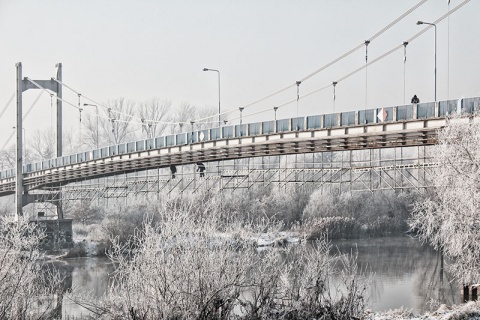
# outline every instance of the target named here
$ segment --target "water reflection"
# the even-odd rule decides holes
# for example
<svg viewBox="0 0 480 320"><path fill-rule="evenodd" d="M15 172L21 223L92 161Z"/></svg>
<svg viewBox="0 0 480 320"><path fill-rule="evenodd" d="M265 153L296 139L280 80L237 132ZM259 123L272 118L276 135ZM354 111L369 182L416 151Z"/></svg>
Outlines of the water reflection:
<svg viewBox="0 0 480 320"><path fill-rule="evenodd" d="M82 292L88 292L96 297L101 297L107 291L110 276L114 269L113 264L106 258L76 258L72 259L67 259L54 264L65 279L64 286L70 289L78 290ZM63 304L62 313L63 319L82 319L91 314L87 309L73 303L66 298L63 298Z"/></svg>
<svg viewBox="0 0 480 320"><path fill-rule="evenodd" d="M358 260L359 270L366 270L374 275L374 282L370 289L370 305L372 310L378 311L404 307L410 309L417 313L422 313L428 310L433 301L440 303L445 303L449 305L460 302L459 287L442 268L442 256L429 246L423 245L417 240L407 236L371 239L336 241L332 243L341 253L350 253L358 251Z"/></svg>
<svg viewBox="0 0 480 320"><path fill-rule="evenodd" d="M358 271L367 271L373 274L374 281L369 289L370 300L370 308L374 311L380 311L402 307L410 309L417 313L422 313L428 310L430 301L434 300L449 305L460 302L459 285L451 282L451 278L446 272L442 272L441 263L441 256L429 246L421 244L418 240L403 236L372 239L346 240L331 242L335 247L334 252L349 253L358 253ZM78 258L61 261L57 266L66 280L65 287L90 292L96 297L100 297L107 291L109 276L114 268L107 258ZM64 298L62 313L64 319L82 318L89 314L88 310L76 305Z"/></svg>

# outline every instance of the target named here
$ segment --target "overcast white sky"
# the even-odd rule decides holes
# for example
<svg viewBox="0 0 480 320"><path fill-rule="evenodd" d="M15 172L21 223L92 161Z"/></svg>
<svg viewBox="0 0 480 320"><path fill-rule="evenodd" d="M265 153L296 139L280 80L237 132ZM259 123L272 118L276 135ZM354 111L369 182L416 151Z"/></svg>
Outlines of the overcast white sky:
<svg viewBox="0 0 480 320"><path fill-rule="evenodd" d="M62 62L64 82L90 98L100 102L122 97L140 102L155 97L171 100L175 107L185 101L200 107L218 107L217 73L201 71L204 67L218 69L221 73L221 110L235 109L272 93L304 77L366 40L416 4L420 0L245 0L239 1L217 0L179 0L175 1L149 0L136 1L0 0L0 109L15 91L15 62L22 62L24 76L34 79L48 79L55 75L55 63ZM473 0L438 25L437 51L438 59L438 99L480 96L480 18L480 0ZM399 105L404 101L403 48L368 68L367 95L368 107ZM432 28L407 46L406 102L416 93L422 102L433 101L434 85L434 32ZM406 18L369 44L369 59L373 59L403 42L426 26L416 26L416 20L434 21L448 11L447 0L429 0ZM300 95L328 85L364 64L366 51L362 48L344 60L304 82L300 87ZM365 105L365 69L337 85L336 111L363 109ZM332 87L300 101L299 115L329 113L333 110ZM28 131L50 125L50 98L45 93L23 125ZM296 87L284 93L250 108L244 114L271 108L296 97ZM4 142L15 124L15 111L13 102L8 111L0 120L0 146ZM65 105L64 122L75 128L78 121L78 111ZM278 117L289 117L297 115L294 103L279 110ZM25 111L39 91L29 90L23 94ZM64 98L75 104L79 103L77 95L64 88ZM273 119L273 110L262 115L263 119ZM460 4L462 0L451 0L450 9ZM238 117L238 112L229 117Z"/></svg>

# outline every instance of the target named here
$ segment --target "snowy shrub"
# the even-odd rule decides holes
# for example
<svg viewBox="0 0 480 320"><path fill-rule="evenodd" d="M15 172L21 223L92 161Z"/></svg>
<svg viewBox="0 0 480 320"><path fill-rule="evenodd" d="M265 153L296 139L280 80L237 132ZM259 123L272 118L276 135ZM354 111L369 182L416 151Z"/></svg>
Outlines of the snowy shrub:
<svg viewBox="0 0 480 320"><path fill-rule="evenodd" d="M109 236L106 234L106 230L104 230L100 224L83 225L79 223L74 223L72 227L73 234L73 238L74 242L88 241L92 241L99 242L108 240Z"/></svg>
<svg viewBox="0 0 480 320"><path fill-rule="evenodd" d="M290 227L296 223L301 221L304 209L308 202L312 192L309 188L295 187L297 186L287 189L287 191L278 189L271 193L271 194L267 200L267 215L285 223L285 227Z"/></svg>
<svg viewBox="0 0 480 320"><path fill-rule="evenodd" d="M76 237L84 237L88 235L88 230L82 225L77 224L73 224L72 228L73 236Z"/></svg>
<svg viewBox="0 0 480 320"><path fill-rule="evenodd" d="M260 220L267 217L267 209L268 197L272 191L272 187L264 187L254 186L248 190L238 190L233 193L227 193L217 194L217 197L222 197L222 209L225 221L235 220L238 221L250 222L256 220Z"/></svg>
<svg viewBox="0 0 480 320"><path fill-rule="evenodd" d="M38 249L41 240L43 236L36 228L25 219L21 219L17 222L3 217L0 221L0 319L50 319L57 315L53 305L53 294L61 293L60 281L54 272L44 267L43 258Z"/></svg>
<svg viewBox="0 0 480 320"><path fill-rule="evenodd" d="M356 276L355 262L344 256L337 257L329 255L329 246L324 242L319 242L313 247L305 243L258 252L249 243L242 240L269 229L269 224L251 225L244 231L236 230L241 224L225 222L220 202L208 201L196 206L183 202L157 206L158 219L156 224L147 223L135 234L130 242L122 243L116 239L109 254L110 259L118 266L114 274L113 282L106 296L99 301L80 293L72 294L71 299L93 311L96 318L113 319L308 319L316 318L333 319L350 319L363 311L365 288ZM343 268L333 268L337 263L344 264ZM332 283L333 276L341 280Z"/></svg>
<svg viewBox="0 0 480 320"><path fill-rule="evenodd" d="M242 220L248 223L258 221L265 218L278 220L283 222L287 229L296 223L301 221L304 208L308 202L311 192L310 188L293 187L281 188L270 186L266 187L260 186L255 186L248 190L236 190L235 193L225 193L218 195L223 198L222 205L224 213L236 220Z"/></svg>
<svg viewBox="0 0 480 320"><path fill-rule="evenodd" d="M121 243L126 243L133 237L136 232L143 230L145 221L150 220L156 217L155 211L156 211L156 203L148 204L145 201L136 203L126 206L120 205L108 209L104 220L102 221L101 226L107 239L114 238Z"/></svg>
<svg viewBox="0 0 480 320"><path fill-rule="evenodd" d="M74 244L73 248L70 248L68 251L62 258L72 258L85 257L87 256L87 252L85 248L85 242L79 242Z"/></svg>
<svg viewBox="0 0 480 320"><path fill-rule="evenodd" d="M415 196L409 193L379 192L373 194L357 193L345 193L337 195L319 190L312 193L303 213L303 224L306 229L310 229L316 224L321 227L328 223L338 223L342 221L347 224L349 224L354 236L358 236L360 229L364 234L373 235L382 235L386 233L401 232L408 230L407 220L410 216L410 206L414 202ZM322 218L339 217L352 219L355 221L343 220L322 220ZM320 229L317 233L321 233Z"/></svg>
<svg viewBox="0 0 480 320"><path fill-rule="evenodd" d="M13 201L8 201L3 198L1 199L0 200L0 217L4 217L11 213L15 211L15 210L12 204L13 204ZM8 200L10 200L9 198Z"/></svg>

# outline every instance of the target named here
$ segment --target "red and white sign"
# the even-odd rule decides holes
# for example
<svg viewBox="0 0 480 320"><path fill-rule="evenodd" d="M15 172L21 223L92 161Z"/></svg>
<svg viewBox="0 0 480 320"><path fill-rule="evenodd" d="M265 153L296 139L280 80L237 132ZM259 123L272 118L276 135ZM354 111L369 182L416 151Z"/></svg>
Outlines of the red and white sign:
<svg viewBox="0 0 480 320"><path fill-rule="evenodd" d="M384 122L387 118L388 114L386 110L383 108L378 112L377 117L381 122Z"/></svg>

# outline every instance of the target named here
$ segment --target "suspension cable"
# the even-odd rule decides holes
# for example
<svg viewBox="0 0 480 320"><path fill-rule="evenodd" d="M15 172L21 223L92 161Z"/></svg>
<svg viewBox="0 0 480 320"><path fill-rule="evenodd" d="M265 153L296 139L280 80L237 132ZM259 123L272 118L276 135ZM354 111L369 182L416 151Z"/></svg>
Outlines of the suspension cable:
<svg viewBox="0 0 480 320"><path fill-rule="evenodd" d="M28 109L26 113L23 115L22 120L23 121L26 119L29 114L44 92L42 91L41 90L31 105ZM13 137L15 133L16 132L12 132L11 134L2 147L2 149L3 151Z"/></svg>
<svg viewBox="0 0 480 320"><path fill-rule="evenodd" d="M153 124L164 124L168 125L191 124L187 121L182 122L182 121L175 122L163 121L159 120L143 119L143 122L129 122L132 123L144 125L146 121L147 122ZM132 118L136 116L120 112L120 111L107 107L96 101L82 94L83 98L102 108L103 108L109 112L114 112L119 115L123 115ZM79 94L77 91L58 79L52 78L53 80L77 94ZM213 115L209 116L203 118L194 120L195 123L211 123L209 122L200 122L203 120L218 116L218 114ZM227 110L219 114L221 115L229 114L237 110ZM93 112L88 111L84 109L85 112L93 114ZM110 120L111 118L102 117L106 119ZM119 121L116 118L115 121Z"/></svg>
<svg viewBox="0 0 480 320"><path fill-rule="evenodd" d="M421 0L421 1L401 15L385 27L376 33L371 37L367 40L372 41L378 37L396 24L426 2L427 0ZM366 44L363 42L349 51L348 51L339 57L333 60L314 72L301 79L302 82L310 78L329 67L334 64L345 58L361 48Z"/></svg>
<svg viewBox="0 0 480 320"><path fill-rule="evenodd" d="M365 65L356 69L355 70L340 78L337 82L343 81L344 80L364 69L364 68L373 64L384 58L403 47L403 43L399 45L388 51L376 58L372 60ZM451 14L452 14L469 2L471 0L464 0L464 1L448 12L433 22L433 24L437 24L443 20ZM434 26L428 25L423 29L415 34L410 38L406 42L410 43L428 30Z"/></svg>
<svg viewBox="0 0 480 320"><path fill-rule="evenodd" d="M323 87L312 91L305 94L301 96L299 96L299 99L302 99L329 88L333 85L331 84L328 85ZM262 113L272 110L270 106L269 108L265 109L249 114L247 114L243 116L244 118ZM277 110L280 108L284 107L297 101L296 97L295 99L293 99L276 106ZM239 119L239 117L236 117L229 120L230 121L231 121Z"/></svg>
<svg viewBox="0 0 480 320"><path fill-rule="evenodd" d="M133 115L119 111L110 107L107 107L100 103L82 94L83 98L104 109L109 112L115 113L117 115L122 115L131 119L135 118L135 115ZM142 122L130 121L130 123L143 126L145 122L153 124L179 125L180 123L185 124L191 123L187 121L183 122L175 122L156 120L147 119L143 119L143 121L139 120ZM55 78L51 78L53 80L69 89L78 95L81 94L74 89L63 82ZM122 120L115 118L113 118L116 122L129 122ZM90 112L85 109L83 111L93 114L93 112ZM103 117L104 119L111 120L112 118L109 118ZM228 113L233 112L229 111Z"/></svg>
<svg viewBox="0 0 480 320"><path fill-rule="evenodd" d="M357 46L338 57L310 74L299 80L301 82L305 81L338 62L347 57L361 48L365 45L365 41ZM369 38L369 42L375 39L388 30L415 10L429 0L421 0L415 5L386 26ZM296 83L290 85L269 95L265 97L252 102L243 106L243 108L247 108L274 96L287 90L295 87ZM231 111L236 111L235 109Z"/></svg>
<svg viewBox="0 0 480 320"><path fill-rule="evenodd" d="M364 64L363 66L356 69L335 81L336 84L348 78L362 70L384 58L403 47L403 44L401 44L386 52L380 56ZM392 27L423 4L429 0L422 0L408 10L396 19L369 38L369 42L375 39ZM365 45L365 41L354 48L312 73L301 79L300 81L304 81L310 78L334 64L361 48ZM245 108L252 106L296 86L298 84L295 82L271 94L243 106ZM464 1L438 19L434 23L436 24L455 12L469 2L471 0L464 0ZM410 43L432 27L432 25L429 25L406 41ZM174 125L182 123L183 124L188 124L188 122L165 122L163 121L147 120L153 123L173 124ZM108 108L89 98L84 96L84 98L108 110ZM77 92L67 85L56 79L52 79L71 90ZM205 120L216 116L218 114L195 120L195 122ZM333 85L331 83L330 85L314 91L308 94L309 95L320 91ZM233 109L220 113L220 115L229 114L237 110ZM279 106L284 106L298 100L296 99ZM129 123L133 123L141 125L141 123L131 122ZM122 113L115 110L118 114L122 114ZM126 116L133 117L132 115L128 115ZM306 95L301 98L308 96Z"/></svg>
<svg viewBox="0 0 480 320"><path fill-rule="evenodd" d="M4 107L0 113L0 118L1 118L7 109L9 105L10 105L13 100L15 96L15 92L14 92Z"/></svg>
<svg viewBox="0 0 480 320"><path fill-rule="evenodd" d="M66 100L55 95L51 96L56 98L54 99L61 101L66 104L76 109L79 109L78 106ZM43 91L49 92L48 90L37 83L33 80L27 77L26 79L32 83L40 89L45 90ZM115 119L115 121L126 123L134 124L138 125L142 125L142 123L132 121L128 121L120 119ZM112 119L99 114L98 116L106 120L110 120ZM84 111L93 115L96 115L94 114L96 113L85 110Z"/></svg>
<svg viewBox="0 0 480 320"><path fill-rule="evenodd" d="M418 3L392 22L384 28L368 39L371 41L372 41L379 36L385 32L397 23L414 11L419 7L424 4L427 0L423 0Z"/></svg>
<svg viewBox="0 0 480 320"><path fill-rule="evenodd" d="M126 113L121 112L117 110L105 106L100 103L97 102L92 99L91 99L77 91L63 82L55 78L52 78L54 81L69 89L78 95L82 95L83 98L106 110L114 112L119 115L122 115L131 118L135 117L134 116Z"/></svg>
<svg viewBox="0 0 480 320"><path fill-rule="evenodd" d="M112 112L117 114L118 115L122 115L128 117L132 119L135 118L135 115L124 113L112 108L104 106L104 105L82 94L81 94L83 98L104 109L108 112ZM171 122L158 120L154 120L144 119L144 121L147 121L151 123L159 124L176 125L180 123L184 123L186 124L190 122ZM57 79L53 78L51 79L69 89L78 95L80 93L63 82ZM128 123L140 124L138 125L143 125L143 122L136 122L131 121ZM88 111L84 108L83 111L88 113L93 114L93 112ZM102 118L110 120L110 118L102 117ZM119 121L119 119L115 119L115 121ZM121 122L125 122L127 121L123 121Z"/></svg>
<svg viewBox="0 0 480 320"><path fill-rule="evenodd" d="M276 95L283 92L296 86L296 83L292 83L294 84L288 85L288 86L273 93L263 98L257 100L248 104L243 106L245 108L247 108L253 105L263 101Z"/></svg>
<svg viewBox="0 0 480 320"><path fill-rule="evenodd" d="M381 55L358 68L345 75L332 83L321 88L313 91L300 97L300 99L304 98L313 94L324 90L333 86L359 72L365 68L377 62L395 52L406 45L403 43L410 43L428 30L431 26L430 25L425 28L414 35L406 41L399 45L386 52ZM471 0L465 0L452 10L451 10L446 14L437 19L434 23L439 23L447 17L462 7ZM279 108L295 102L298 100L294 99L282 104L278 106ZM245 115L246 118L253 114L248 114L250 115ZM361 45L364 46L365 42ZM261 111L257 112L260 113Z"/></svg>
<svg viewBox="0 0 480 320"><path fill-rule="evenodd" d="M469 0L464 0L464 1L451 10L446 13L442 16L433 22L433 24L436 24L442 21L458 10L469 2L471 1ZM408 40L406 41L411 42L417 38L424 33L433 27L433 25L427 25L423 30L416 34L411 38Z"/></svg>

